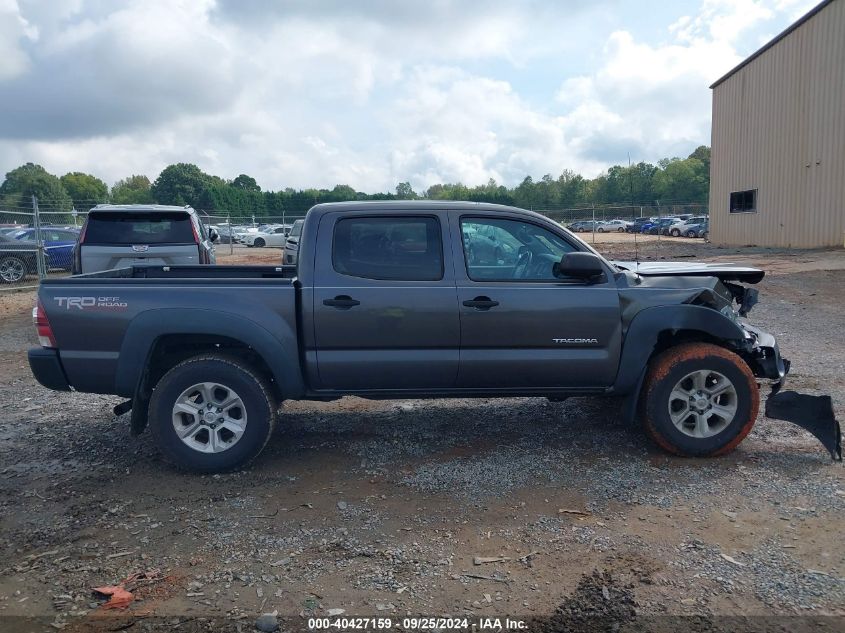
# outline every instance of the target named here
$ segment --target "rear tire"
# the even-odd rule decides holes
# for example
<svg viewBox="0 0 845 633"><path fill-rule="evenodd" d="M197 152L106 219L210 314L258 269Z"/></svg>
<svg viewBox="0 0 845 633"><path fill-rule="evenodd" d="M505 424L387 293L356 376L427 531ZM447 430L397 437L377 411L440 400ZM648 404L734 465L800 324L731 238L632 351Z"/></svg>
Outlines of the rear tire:
<svg viewBox="0 0 845 633"><path fill-rule="evenodd" d="M624 227L620 227L618 230L619 233L621 233L625 232L625 228Z"/></svg>
<svg viewBox="0 0 845 633"><path fill-rule="evenodd" d="M759 407L759 389L755 378L747 364L737 355L725 349L709 343L686 343L669 349L659 355L650 363L640 400L640 413L646 432L659 446L676 455L695 457L707 457L721 455L732 451L750 432L757 418Z"/></svg>
<svg viewBox="0 0 845 633"><path fill-rule="evenodd" d="M225 472L242 467L254 459L263 449L272 433L275 423L277 406L266 380L239 359L215 354L194 357L179 363L162 377L153 390L149 405L149 425L151 433L163 456L178 468L201 473Z"/></svg>

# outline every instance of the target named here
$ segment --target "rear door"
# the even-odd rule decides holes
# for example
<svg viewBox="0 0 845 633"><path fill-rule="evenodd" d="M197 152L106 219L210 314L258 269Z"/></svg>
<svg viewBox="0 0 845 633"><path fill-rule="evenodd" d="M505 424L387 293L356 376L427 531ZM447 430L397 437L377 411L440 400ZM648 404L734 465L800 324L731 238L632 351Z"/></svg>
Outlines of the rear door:
<svg viewBox="0 0 845 633"><path fill-rule="evenodd" d="M315 350L320 388L347 391L448 388L454 385L458 369L459 323L451 250L444 248L444 232L448 230L448 216L443 212L385 215L345 213L324 214L318 228L313 308Z"/></svg>
<svg viewBox="0 0 845 633"><path fill-rule="evenodd" d="M453 229L461 336L460 365L457 386L468 389L491 388L544 391L571 388L579 389L611 386L616 374L621 344L621 319L617 288L611 278L592 284L573 279L557 279L551 271L564 253L578 250L564 235L534 221L498 214L492 217L463 215ZM476 258L475 239L492 230L497 234L497 242L508 247L497 261L492 263Z"/></svg>
<svg viewBox="0 0 845 633"><path fill-rule="evenodd" d="M80 246L82 273L88 273L141 264L164 265L195 265L200 263L197 232L189 214L184 212L138 211L90 211L83 240Z"/></svg>

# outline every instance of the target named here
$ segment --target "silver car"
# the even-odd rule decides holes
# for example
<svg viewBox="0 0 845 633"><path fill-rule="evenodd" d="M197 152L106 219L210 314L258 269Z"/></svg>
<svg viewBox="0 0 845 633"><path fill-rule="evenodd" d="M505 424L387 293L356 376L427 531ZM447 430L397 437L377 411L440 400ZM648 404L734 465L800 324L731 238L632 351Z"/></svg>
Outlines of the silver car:
<svg viewBox="0 0 845 633"><path fill-rule="evenodd" d="M283 260L283 265L296 265L298 258L298 244L301 234L304 222L304 219L298 219L293 224L291 228L284 247Z"/></svg>
<svg viewBox="0 0 845 633"><path fill-rule="evenodd" d="M97 205L90 210L75 250L72 270L74 274L102 271L142 264L165 265L182 265L215 264L216 260L213 242L219 237L214 229L206 230L194 209L188 206L144 205Z"/></svg>

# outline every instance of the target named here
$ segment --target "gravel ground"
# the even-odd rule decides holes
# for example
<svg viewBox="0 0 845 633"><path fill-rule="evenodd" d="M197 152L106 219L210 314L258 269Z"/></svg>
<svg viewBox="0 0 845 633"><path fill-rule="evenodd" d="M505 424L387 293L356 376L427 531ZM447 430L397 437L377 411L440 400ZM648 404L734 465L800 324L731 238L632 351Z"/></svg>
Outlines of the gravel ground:
<svg viewBox="0 0 845 633"><path fill-rule="evenodd" d="M23 351L34 342L28 313L32 294L0 297L0 394L5 402L0 420L0 628L23 626L22 616L38 616L45 627L69 630L252 630L260 614L276 612L284 629L301 628L309 615L365 615L400 619L408 614L524 618L534 630L624 630L648 617L654 629L662 625L704 630L718 617L771 617L781 626L812 622L813 630L841 630L845 614L845 565L840 534L845 498L845 474L807 433L789 424L763 418L735 453L715 460L674 459L648 443L639 428L621 422L619 402L575 397L561 404L535 399L371 402L351 397L332 403L289 402L283 409L280 427L262 457L246 472L204 477L180 474L161 462L147 435L130 438L126 415L116 419L109 410L119 400L106 396L50 392L33 383ZM840 419L845 408L842 333L845 321L841 252L719 251L692 239L673 247L640 245L643 258L699 256L761 263L778 272L765 278L752 321L776 334L793 366L789 387L807 393L831 393ZM106 610L92 588L126 580L135 598L128 610ZM629 258L629 242L605 245L613 257Z"/></svg>

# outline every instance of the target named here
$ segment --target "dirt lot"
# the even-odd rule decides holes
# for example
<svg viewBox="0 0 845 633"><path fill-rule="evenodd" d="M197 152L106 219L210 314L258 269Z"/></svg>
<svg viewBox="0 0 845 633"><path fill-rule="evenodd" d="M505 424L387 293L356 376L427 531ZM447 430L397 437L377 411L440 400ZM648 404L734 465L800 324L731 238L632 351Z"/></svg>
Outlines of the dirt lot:
<svg viewBox="0 0 845 633"><path fill-rule="evenodd" d="M0 296L0 577L0 629L29 630L33 623L13 616L40 616L40 625L71 630L252 630L259 614L277 611L284 629L301 629L310 615L365 615L400 619L408 614L532 618L531 630L572 630L602 619L597 630L625 630L635 616L838 616L814 621L815 630L842 630L845 613L845 567L841 531L845 497L845 473L807 433L787 423L761 418L749 438L732 455L712 460L674 459L648 443L639 429L622 424L618 402L576 398L560 404L537 399L370 402L351 397L335 403L286 402L276 435L256 463L243 473L209 477L182 475L160 461L148 435L130 438L127 416L112 416L113 397L50 392L36 385L26 366L25 349L35 342L29 316L32 292ZM794 361L789 388L832 395L840 420L845 409L845 305L845 251L718 250L699 240L638 240L642 259L694 257L755 263L769 270L751 320L778 336L783 352ZM126 611L103 610L91 587L113 585L140 571L145 575L128 583L136 598ZM597 246L618 260L634 258L633 240L617 236ZM238 259L277 262L279 249L239 249ZM692 618L682 625L700 631L713 624ZM809 620L776 620L788 629Z"/></svg>

